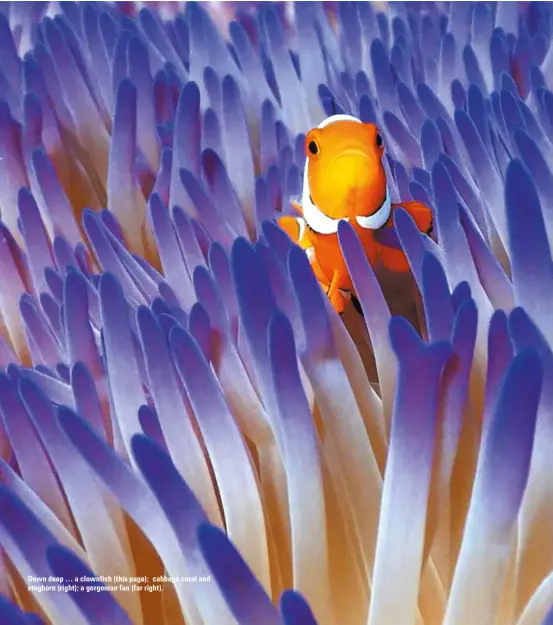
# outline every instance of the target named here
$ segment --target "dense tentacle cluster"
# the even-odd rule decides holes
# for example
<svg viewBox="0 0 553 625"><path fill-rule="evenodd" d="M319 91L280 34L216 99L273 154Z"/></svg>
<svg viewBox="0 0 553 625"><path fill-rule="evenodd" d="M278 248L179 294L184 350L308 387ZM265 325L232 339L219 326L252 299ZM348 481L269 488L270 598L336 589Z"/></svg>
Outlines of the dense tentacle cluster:
<svg viewBox="0 0 553 625"><path fill-rule="evenodd" d="M463 625L471 623L542 625L553 623L553 384L553 262L553 60L551 4L538 2L139 3L1 3L0 26L0 622L93 625ZM420 294L420 334L404 317L394 316L352 227L340 224L340 244L364 313L360 337L373 351L376 379L367 374L367 346L356 343L321 291L305 256L273 222L301 190L305 132L325 117L342 111L378 125L384 137L386 170L393 201L415 199L434 207L437 236L423 236L405 210L396 213L395 228Z"/></svg>

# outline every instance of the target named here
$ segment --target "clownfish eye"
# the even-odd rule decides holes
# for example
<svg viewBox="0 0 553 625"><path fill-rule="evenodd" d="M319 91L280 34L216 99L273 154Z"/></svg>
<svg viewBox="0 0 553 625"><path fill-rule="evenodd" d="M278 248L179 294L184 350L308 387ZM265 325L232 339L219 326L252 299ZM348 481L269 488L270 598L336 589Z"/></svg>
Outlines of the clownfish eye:
<svg viewBox="0 0 553 625"><path fill-rule="evenodd" d="M376 143L377 147L382 147L383 143L382 137L378 131L376 134Z"/></svg>
<svg viewBox="0 0 553 625"><path fill-rule="evenodd" d="M308 149L311 154L315 155L319 153L319 147L316 141L312 140L308 143Z"/></svg>

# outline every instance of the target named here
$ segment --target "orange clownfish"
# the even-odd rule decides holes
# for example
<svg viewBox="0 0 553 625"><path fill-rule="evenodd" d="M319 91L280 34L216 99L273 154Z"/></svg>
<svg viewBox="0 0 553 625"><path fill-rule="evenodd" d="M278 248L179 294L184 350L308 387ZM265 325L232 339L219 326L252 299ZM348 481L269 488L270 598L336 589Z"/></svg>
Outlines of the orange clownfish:
<svg viewBox="0 0 553 625"><path fill-rule="evenodd" d="M348 220L357 233L369 261L374 268L380 264L392 271L404 272L409 270L408 262L402 250L385 244L381 239L382 229L393 229L393 211L400 206L406 209L422 232L431 233L433 220L432 212L427 206L413 201L392 203L382 160L384 149L381 133L374 124L364 123L352 116L340 114L329 117L307 134L305 141L306 158L301 205L292 201L299 215L281 217L277 223L308 255L314 273L338 314L343 312L348 295L355 295L352 282L341 252L337 233L340 220Z"/></svg>

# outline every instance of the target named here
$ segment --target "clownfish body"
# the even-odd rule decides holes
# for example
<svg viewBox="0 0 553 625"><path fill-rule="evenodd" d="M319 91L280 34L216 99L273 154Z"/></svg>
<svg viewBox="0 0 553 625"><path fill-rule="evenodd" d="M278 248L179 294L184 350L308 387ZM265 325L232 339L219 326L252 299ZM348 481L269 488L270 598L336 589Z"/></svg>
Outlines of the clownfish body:
<svg viewBox="0 0 553 625"><path fill-rule="evenodd" d="M418 201L392 204L382 161L384 147L381 135L374 124L364 123L350 115L332 115L308 133L305 140L306 159L301 204L293 203L299 214L295 217L288 216L278 219L279 226L307 253L316 277L328 295L335 310L341 314L345 305L345 295L355 292L341 251L338 236L338 225L341 220L348 220L357 233L369 261L374 268L380 264L390 270L404 272L410 269L403 250L384 244L383 230L393 228L393 212L399 205L408 211L421 231L427 233L432 230L432 211Z"/></svg>

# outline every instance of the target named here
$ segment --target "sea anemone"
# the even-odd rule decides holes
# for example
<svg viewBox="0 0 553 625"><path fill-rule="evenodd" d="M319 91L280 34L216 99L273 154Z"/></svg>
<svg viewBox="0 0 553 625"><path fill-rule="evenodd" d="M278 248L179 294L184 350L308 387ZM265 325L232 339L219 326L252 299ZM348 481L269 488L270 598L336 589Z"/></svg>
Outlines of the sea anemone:
<svg viewBox="0 0 553 625"><path fill-rule="evenodd" d="M0 617L1 625L468 625L552 625L553 606L553 211L553 12L549 2L129 3L5 3L0 8ZM411 268L409 276L387 276L370 265L351 226L340 224L340 242L363 312L337 316L316 281L306 256L274 223L300 189L305 133L329 114L343 111L378 125L384 137L386 170L394 200L416 199L434 208L435 234L423 236L405 211L398 211L394 226Z"/></svg>

